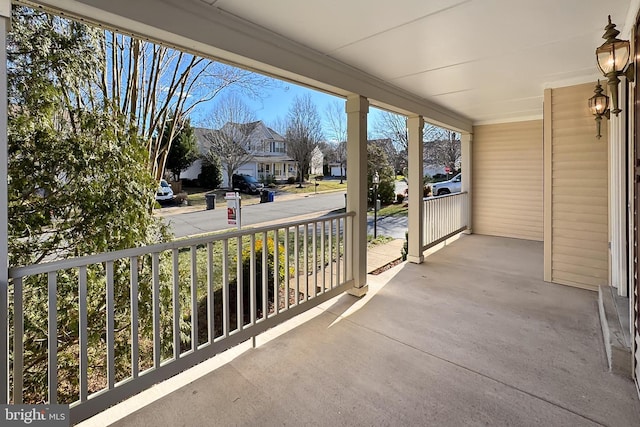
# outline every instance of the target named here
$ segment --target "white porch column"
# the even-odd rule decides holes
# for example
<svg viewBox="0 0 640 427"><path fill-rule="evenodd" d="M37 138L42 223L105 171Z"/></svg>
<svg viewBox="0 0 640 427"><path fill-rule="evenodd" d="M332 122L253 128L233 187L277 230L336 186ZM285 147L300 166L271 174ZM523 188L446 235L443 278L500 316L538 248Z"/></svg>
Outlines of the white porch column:
<svg viewBox="0 0 640 427"><path fill-rule="evenodd" d="M347 193L347 211L355 211L356 215L353 220L352 235L352 244L346 255L347 277L354 277L354 287L348 293L360 297L366 294L367 290L367 205L367 119L369 104L367 99L359 95L349 95L346 102L347 124L347 178L348 182Z"/></svg>
<svg viewBox="0 0 640 427"><path fill-rule="evenodd" d="M9 378L8 309L8 186L7 169L8 165L7 130L7 101L6 34L9 30L11 14L11 0L0 0L0 361L0 403L5 404L9 402Z"/></svg>
<svg viewBox="0 0 640 427"><path fill-rule="evenodd" d="M628 107L618 117L611 115L609 122L609 215L610 284L617 289L617 294L624 297L628 296L626 279L627 275L627 267L626 240L627 228L626 175L626 156L625 141L626 131L625 126ZM607 143L600 140L598 143Z"/></svg>
<svg viewBox="0 0 640 427"><path fill-rule="evenodd" d="M408 183L409 191L408 195L409 199L408 226L408 252L407 261L420 264L424 261L423 248L423 145L423 135L424 121L422 116L412 116L407 119L408 139Z"/></svg>
<svg viewBox="0 0 640 427"><path fill-rule="evenodd" d="M461 163L462 171L462 183L461 192L467 192L467 204L466 208L467 218L467 224L468 228L465 232L465 234L472 234L472 189L471 185L472 181L472 167L473 163L472 154L472 142L473 138L471 133L465 133L461 135L461 149L462 159Z"/></svg>

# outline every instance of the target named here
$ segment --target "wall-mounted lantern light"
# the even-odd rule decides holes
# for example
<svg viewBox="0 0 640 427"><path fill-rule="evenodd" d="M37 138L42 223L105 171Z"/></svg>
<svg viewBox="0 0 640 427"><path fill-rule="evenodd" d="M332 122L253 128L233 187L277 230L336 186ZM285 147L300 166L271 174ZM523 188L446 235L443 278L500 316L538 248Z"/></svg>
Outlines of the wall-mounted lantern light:
<svg viewBox="0 0 640 427"><path fill-rule="evenodd" d="M609 106L609 97L605 95L599 81L598 82L594 91L595 95L588 99L588 105L591 112L595 117L596 122L597 126L597 138L600 139L601 137L601 122L603 117L609 118L610 113Z"/></svg>
<svg viewBox="0 0 640 427"><path fill-rule="evenodd" d="M601 46L596 49L596 56L599 69L608 80L608 84L612 102L612 108L611 112L617 116L621 110L618 105L618 88L620 81L618 76L626 76L629 81L633 81L633 65L629 65L630 49L630 43L626 40L621 40L617 38L620 32L615 29L615 25L611 21L610 15L603 37L606 41Z"/></svg>

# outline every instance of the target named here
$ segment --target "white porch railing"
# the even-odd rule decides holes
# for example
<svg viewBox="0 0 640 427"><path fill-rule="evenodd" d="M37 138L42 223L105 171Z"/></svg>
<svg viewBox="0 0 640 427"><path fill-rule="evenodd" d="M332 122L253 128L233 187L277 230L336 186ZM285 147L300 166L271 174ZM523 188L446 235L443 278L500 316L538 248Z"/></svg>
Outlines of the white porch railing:
<svg viewBox="0 0 640 427"><path fill-rule="evenodd" d="M12 339L10 392L12 403L70 403L72 422L78 422L154 384L180 372L319 304L353 286L352 269L346 267L346 254L351 244L353 212L209 236L197 237L145 247L10 269L11 315L10 335Z"/></svg>
<svg viewBox="0 0 640 427"><path fill-rule="evenodd" d="M468 228L468 193L464 192L442 196L427 198L423 199L423 251L436 245Z"/></svg>

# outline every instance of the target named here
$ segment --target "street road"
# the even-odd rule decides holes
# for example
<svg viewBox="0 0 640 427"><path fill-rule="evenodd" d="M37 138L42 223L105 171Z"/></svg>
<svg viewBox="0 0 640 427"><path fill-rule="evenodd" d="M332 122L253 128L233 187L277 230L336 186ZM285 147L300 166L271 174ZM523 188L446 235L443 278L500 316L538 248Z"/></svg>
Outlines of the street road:
<svg viewBox="0 0 640 427"><path fill-rule="evenodd" d="M389 217L378 217L377 226L377 236L388 236L397 239L405 239L405 233L408 228L408 216L391 216ZM372 235L374 234L373 215L369 212L368 219L368 234Z"/></svg>
<svg viewBox="0 0 640 427"><path fill-rule="evenodd" d="M319 216L333 210L339 209L345 206L344 192L312 194L284 198L279 200L277 194L274 202L250 205L242 207L242 226L254 225L267 222L292 220L296 217L315 214ZM236 227L227 224L226 200L216 200L216 208L212 210L201 210L164 216L164 219L171 228L175 237L182 237L217 231L234 229ZM389 236L395 238L404 238L408 222L406 217L378 217L377 232L379 236ZM373 213L369 211L368 222L368 234L373 235Z"/></svg>
<svg viewBox="0 0 640 427"><path fill-rule="evenodd" d="M317 213L321 215L329 211L345 207L345 192L334 192L336 193L312 194L291 197L279 201L277 193L274 202L250 205L241 207L242 226L252 225L279 220L286 221L295 217ZM170 226L175 237L181 237L216 231L233 229L236 227L227 224L226 200L216 200L216 208L212 210L204 210L177 214L163 217Z"/></svg>

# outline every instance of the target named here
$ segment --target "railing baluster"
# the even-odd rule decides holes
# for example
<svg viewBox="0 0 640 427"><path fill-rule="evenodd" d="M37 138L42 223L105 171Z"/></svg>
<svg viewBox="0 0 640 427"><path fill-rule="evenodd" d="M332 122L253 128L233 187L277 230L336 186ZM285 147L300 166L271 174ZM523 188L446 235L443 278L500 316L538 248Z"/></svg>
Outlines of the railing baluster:
<svg viewBox="0 0 640 427"><path fill-rule="evenodd" d="M24 372L24 316L22 278L20 277L13 280L14 295L13 296L14 308L14 333L13 337L14 341L13 348L14 355L13 366L13 404L23 404Z"/></svg>
<svg viewBox="0 0 640 427"><path fill-rule="evenodd" d="M427 225L428 226L424 228L427 228L428 232L426 241L429 242L433 240L434 239L434 235L433 235L435 223L434 220L434 204L431 200L428 204L427 217L426 216Z"/></svg>
<svg viewBox="0 0 640 427"><path fill-rule="evenodd" d="M444 230L443 236L448 235L453 229L452 224L452 220L454 217L454 213L452 210L452 200L455 196L453 197L448 197L445 201L444 209L447 214L442 215L446 223Z"/></svg>
<svg viewBox="0 0 640 427"><path fill-rule="evenodd" d="M329 251L329 275L330 283L329 285L332 290L335 284L334 277L334 249L333 245L334 221L329 219L328 241Z"/></svg>
<svg viewBox="0 0 640 427"><path fill-rule="evenodd" d="M456 217L455 212L455 197L453 197L448 199L448 209L451 215L447 215L448 224L447 231L446 235L447 234L451 233L455 228L455 221Z"/></svg>
<svg viewBox="0 0 640 427"><path fill-rule="evenodd" d="M115 313L114 290L114 261L106 261L106 294L107 326L106 330L107 342L107 377L108 389L114 388L115 384Z"/></svg>
<svg viewBox="0 0 640 427"><path fill-rule="evenodd" d="M243 297L243 279L244 281L243 272L242 245L242 236L237 237L237 251L236 274L236 319L237 323L236 327L237 331L242 331L244 322Z"/></svg>
<svg viewBox="0 0 640 427"><path fill-rule="evenodd" d="M138 326L139 322L138 317L138 257L130 257L130 289L131 311L131 356L132 376L134 379L138 377L139 371L139 337Z"/></svg>
<svg viewBox="0 0 640 427"><path fill-rule="evenodd" d="M429 230L429 222L430 224L429 217L429 211L431 203L431 200L426 200L428 201L425 201L424 209L423 224L423 233L424 237L423 244L425 244L430 241Z"/></svg>
<svg viewBox="0 0 640 427"><path fill-rule="evenodd" d="M58 383L57 378L57 272L48 272L48 400L47 404L57 404L57 387Z"/></svg>
<svg viewBox="0 0 640 427"><path fill-rule="evenodd" d="M452 224L453 215L443 215L447 223L445 236L447 234L448 234L453 231ZM446 199L446 208L447 212L452 212L452 197L450 197Z"/></svg>
<svg viewBox="0 0 640 427"><path fill-rule="evenodd" d="M198 287L197 275L197 246L194 245L190 247L191 264L190 268L191 276L191 341L191 347L194 352L198 349L198 292L197 285Z"/></svg>
<svg viewBox="0 0 640 427"><path fill-rule="evenodd" d="M267 319L269 317L268 312L268 256L267 233L266 231L262 233L262 270L261 274L262 282L261 284L262 288L262 297L263 319Z"/></svg>
<svg viewBox="0 0 640 427"><path fill-rule="evenodd" d="M255 234L251 234L250 239L250 284L249 282L250 290L250 317L251 325L256 325L256 313L257 309L256 296L256 267Z"/></svg>
<svg viewBox="0 0 640 427"><path fill-rule="evenodd" d="M320 259L321 267L320 272L322 276L321 283L322 285L320 293L324 293L326 289L326 282L325 265L326 261L325 250L325 231L326 221L323 221L320 223L321 227L321 249L320 247L321 253L321 261Z"/></svg>
<svg viewBox="0 0 640 427"><path fill-rule="evenodd" d="M303 234L304 243L303 247L304 253L303 259L304 265L304 276L305 296L305 300L309 300L309 276L308 253L308 224L304 223Z"/></svg>
<svg viewBox="0 0 640 427"><path fill-rule="evenodd" d="M341 233L341 220L338 219L336 222L336 280L338 285L342 283L341 274L341 265L343 257L340 249Z"/></svg>
<svg viewBox="0 0 640 427"><path fill-rule="evenodd" d="M300 288L300 283L299 260L300 256L299 245L299 241L300 227L295 225L294 234L294 256L295 264L294 262L295 286L295 305L298 305L300 300L299 296Z"/></svg>
<svg viewBox="0 0 640 427"><path fill-rule="evenodd" d="M290 268L289 263L290 259L289 236L289 227L286 227L284 231L284 260L285 264L284 267L284 281L285 281L284 285L285 289L284 293L285 297L285 309L289 309L290 305L290 296L289 298L290 290L290 271L289 273Z"/></svg>
<svg viewBox="0 0 640 427"><path fill-rule="evenodd" d="M215 324L214 320L215 312L215 304L214 297L215 293L214 284L214 276L213 253L213 242L207 242L207 277L208 281L207 292L207 317L208 339L208 343L213 343L215 338Z"/></svg>
<svg viewBox="0 0 640 427"><path fill-rule="evenodd" d="M222 299L223 297L222 306L223 310L222 314L223 324L223 336L228 338L229 334L229 319L230 315L229 308L229 271L228 261L229 263L228 254L228 240L224 238L223 243L222 275Z"/></svg>
<svg viewBox="0 0 640 427"><path fill-rule="evenodd" d="M444 203L443 209L444 211L442 217L445 223L444 228L444 232L443 236L449 234L451 231L451 214L450 216L451 210L451 201L452 197L447 197L445 200L445 205ZM445 211L447 214L444 213Z"/></svg>
<svg viewBox="0 0 640 427"><path fill-rule="evenodd" d="M447 196L441 202L438 208L439 227L436 233L436 238L439 238L446 234L447 230L447 220L446 216L443 212L447 212Z"/></svg>
<svg viewBox="0 0 640 427"><path fill-rule="evenodd" d="M274 313L277 314L280 312L279 307L279 271L280 267L279 262L279 232L277 228L274 231L274 250L273 254L274 258L274 283L273 287L274 293ZM285 299L287 298L285 295Z"/></svg>
<svg viewBox="0 0 640 427"><path fill-rule="evenodd" d="M351 249L350 248L349 243L352 239L353 233L353 228L352 217L344 217L344 230L343 243L344 247L343 268L343 273L344 275L342 283L344 283L354 278L354 273L355 269L352 265L348 270L347 265L347 255ZM349 273L349 276L346 274Z"/></svg>
<svg viewBox="0 0 640 427"><path fill-rule="evenodd" d="M177 248L172 250L172 308L173 312L172 316L173 334L173 356L176 360L180 357L181 349L180 306L180 289L179 266L179 251Z"/></svg>
<svg viewBox="0 0 640 427"><path fill-rule="evenodd" d="M429 212L427 220L428 220L429 228L429 232L428 241L430 242L435 240L435 230L437 226L437 221L436 208L437 206L434 201L434 203L430 203L429 208Z"/></svg>
<svg viewBox="0 0 640 427"><path fill-rule="evenodd" d="M154 368L160 367L161 359L161 342L160 319L160 295L159 264L159 253L155 251L152 255L152 304L153 338L153 364Z"/></svg>

